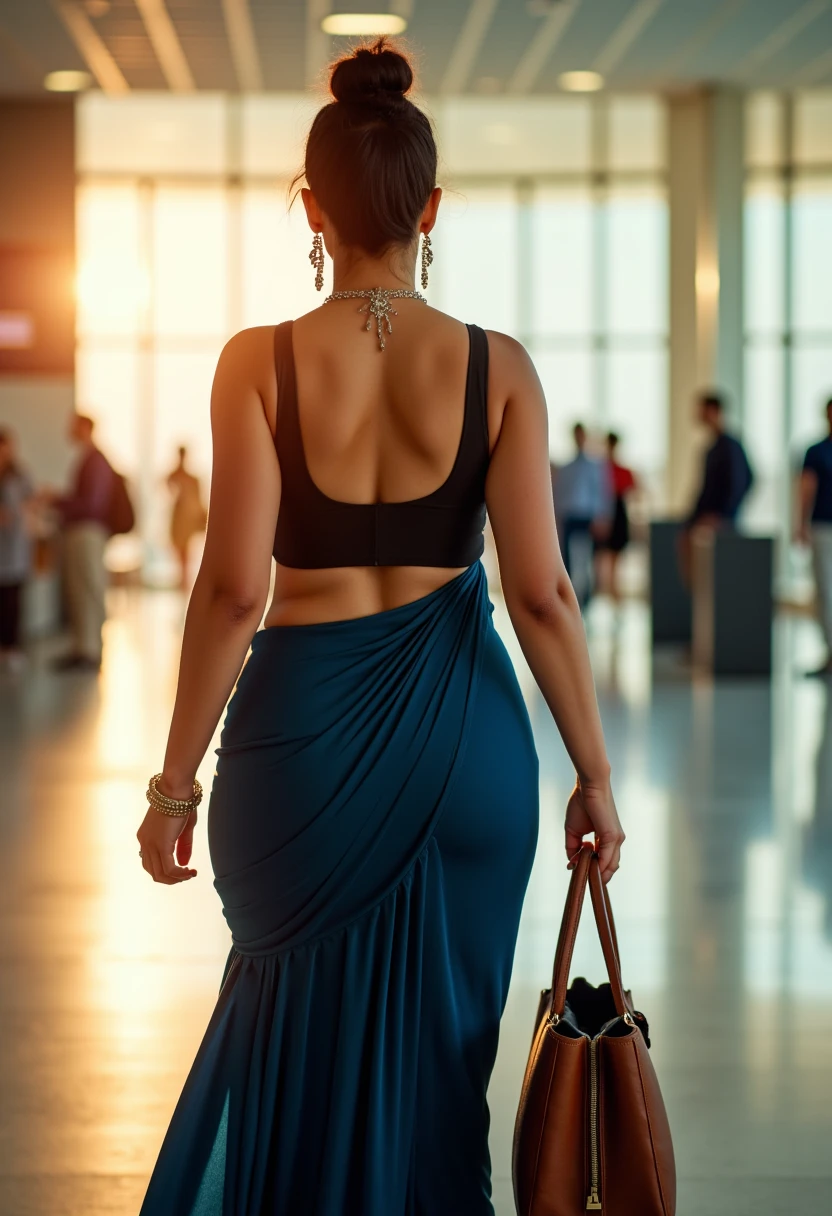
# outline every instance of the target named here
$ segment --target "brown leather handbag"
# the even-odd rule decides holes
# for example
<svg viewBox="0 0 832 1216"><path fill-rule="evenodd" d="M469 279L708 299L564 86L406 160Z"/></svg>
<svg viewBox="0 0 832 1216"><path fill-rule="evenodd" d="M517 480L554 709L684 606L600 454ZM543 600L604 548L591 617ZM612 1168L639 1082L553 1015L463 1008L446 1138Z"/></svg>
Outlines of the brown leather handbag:
<svg viewBox="0 0 832 1216"><path fill-rule="evenodd" d="M674 1155L668 1119L649 1053L648 1027L644 1016L634 1009L630 992L623 990L617 941L609 898L592 845L585 842L571 879L555 957L552 989L542 993L516 1121L513 1150L513 1176L517 1216L578 1216L586 1211L603 1211L608 1216L674 1216L676 1203ZM577 978L567 993L568 978L587 882L610 983L596 988Z"/></svg>

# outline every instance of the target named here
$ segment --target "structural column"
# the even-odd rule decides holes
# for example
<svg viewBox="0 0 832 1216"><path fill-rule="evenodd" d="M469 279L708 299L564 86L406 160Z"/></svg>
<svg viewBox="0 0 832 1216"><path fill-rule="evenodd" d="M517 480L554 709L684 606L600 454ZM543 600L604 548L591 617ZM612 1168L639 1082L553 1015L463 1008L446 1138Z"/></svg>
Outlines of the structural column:
<svg viewBox="0 0 832 1216"><path fill-rule="evenodd" d="M733 424L739 427L743 418L743 94L730 89L701 90L669 99L670 302L670 415L669 420L668 501L672 511L685 511L695 491L699 456L693 406L698 390L711 387L726 392Z"/></svg>

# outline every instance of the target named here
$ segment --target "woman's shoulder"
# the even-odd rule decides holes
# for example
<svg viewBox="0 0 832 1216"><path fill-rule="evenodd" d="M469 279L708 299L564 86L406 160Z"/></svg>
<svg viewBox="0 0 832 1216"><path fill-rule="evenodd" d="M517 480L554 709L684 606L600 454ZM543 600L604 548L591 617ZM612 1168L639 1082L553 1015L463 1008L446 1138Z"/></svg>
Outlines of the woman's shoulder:
<svg viewBox="0 0 832 1216"><path fill-rule="evenodd" d="M484 333L488 344L489 363L493 374L494 369L511 377L534 371L534 366L524 346L516 339L505 333L473 324ZM453 330L464 330L472 326L449 314L431 307L431 314L445 324L449 333Z"/></svg>
<svg viewBox="0 0 832 1216"><path fill-rule="evenodd" d="M264 325L251 327L240 330L227 340L220 354L220 360L234 361L242 357L247 357L272 347L276 325Z"/></svg>
<svg viewBox="0 0 832 1216"><path fill-rule="evenodd" d="M227 340L219 356L217 372L220 377L225 372L257 383L261 382L265 373L266 378L273 376L274 360L274 341L277 325L266 325L247 328L239 331Z"/></svg>
<svg viewBox="0 0 832 1216"><path fill-rule="evenodd" d="M274 339L275 325L252 327L238 331L225 344L218 359L212 395L212 409L222 410L226 408L233 413L238 409L240 400L247 396L254 403L258 398L272 415L276 398L276 379Z"/></svg>
<svg viewBox="0 0 832 1216"><path fill-rule="evenodd" d="M522 343L513 337L500 331L486 329L489 349L490 376L492 383L506 390L506 395L511 396L513 391L531 388L539 389L539 378L533 360Z"/></svg>

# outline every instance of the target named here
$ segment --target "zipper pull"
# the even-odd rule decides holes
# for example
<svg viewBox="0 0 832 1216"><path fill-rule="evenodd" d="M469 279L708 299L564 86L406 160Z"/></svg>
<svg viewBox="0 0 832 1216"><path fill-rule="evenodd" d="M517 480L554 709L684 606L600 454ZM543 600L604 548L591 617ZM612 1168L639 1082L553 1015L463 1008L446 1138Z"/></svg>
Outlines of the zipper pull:
<svg viewBox="0 0 832 1216"><path fill-rule="evenodd" d="M591 1192L586 1203L586 1210L598 1211L602 1211L602 1205L598 1196L598 1192L596 1188L592 1188Z"/></svg>

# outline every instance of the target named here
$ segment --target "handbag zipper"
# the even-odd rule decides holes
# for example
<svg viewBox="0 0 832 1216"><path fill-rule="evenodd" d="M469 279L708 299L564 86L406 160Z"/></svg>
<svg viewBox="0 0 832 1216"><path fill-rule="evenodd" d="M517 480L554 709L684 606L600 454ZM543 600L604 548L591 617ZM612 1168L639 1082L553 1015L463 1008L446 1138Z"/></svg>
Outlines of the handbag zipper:
<svg viewBox="0 0 832 1216"><path fill-rule="evenodd" d="M586 1202L586 1211L602 1211L602 1206L599 1196L598 1091L597 1040L591 1039L589 1044L590 1048L590 1192Z"/></svg>

